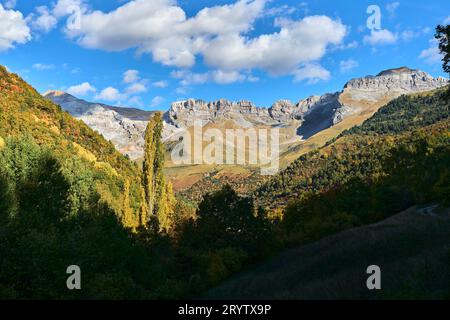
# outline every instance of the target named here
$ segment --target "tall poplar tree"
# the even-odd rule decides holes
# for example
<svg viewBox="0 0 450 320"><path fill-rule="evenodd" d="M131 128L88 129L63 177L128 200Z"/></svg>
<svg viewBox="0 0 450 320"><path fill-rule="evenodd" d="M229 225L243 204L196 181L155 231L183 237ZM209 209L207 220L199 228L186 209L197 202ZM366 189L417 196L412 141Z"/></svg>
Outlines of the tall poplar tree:
<svg viewBox="0 0 450 320"><path fill-rule="evenodd" d="M138 224L135 216L133 210L130 205L130 183L129 179L126 179L124 185L123 199L122 210L122 222L125 227L131 228L135 229L136 228Z"/></svg>
<svg viewBox="0 0 450 320"><path fill-rule="evenodd" d="M173 212L174 204L174 197L171 187L166 185L163 169L164 169L164 147L162 141L163 121L161 113L157 112L150 120L147 126L145 137L145 151L143 169L143 177L142 181L144 192L143 194L144 198L145 206L141 208L141 216L142 224L147 224L152 217L156 217L160 224L160 227L166 229L170 228L167 217ZM146 214L142 212L146 210Z"/></svg>

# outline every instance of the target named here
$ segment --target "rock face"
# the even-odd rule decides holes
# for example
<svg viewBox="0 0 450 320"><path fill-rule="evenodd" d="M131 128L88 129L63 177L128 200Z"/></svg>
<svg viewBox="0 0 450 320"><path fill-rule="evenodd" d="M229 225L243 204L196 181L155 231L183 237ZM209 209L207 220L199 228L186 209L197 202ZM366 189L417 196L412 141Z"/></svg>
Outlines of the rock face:
<svg viewBox="0 0 450 320"><path fill-rule="evenodd" d="M202 125L210 124L218 124L230 121L234 122L236 126L244 128L263 126L277 126L283 128L293 129L285 132L293 132L293 137L286 136L285 140L297 138L307 139L317 133L339 123L348 117L364 111L365 106L381 101L384 103L403 94L432 90L446 85L449 81L443 77L435 78L422 71L402 67L395 69L385 70L374 76L370 76L349 80L341 92L329 93L319 96L312 96L294 103L288 100L278 100L270 108L258 107L249 101L242 101L234 102L223 99L211 102L192 99L172 103L171 107L164 115L165 122L163 136L165 140L177 139L179 133L194 125L195 121L201 121ZM66 93L57 91L49 91L45 96L76 117L82 120L92 128L98 131L115 144L119 151L129 155L133 159L137 159L143 155L144 134L147 122L152 112L129 108L122 108L87 102L76 98Z"/></svg>
<svg viewBox="0 0 450 320"><path fill-rule="evenodd" d="M102 134L108 140L112 141L118 150L123 153L128 155L131 159L136 159L142 156L144 143L144 134L147 122L152 113L138 109L114 107L101 104L91 103L78 99L71 95L60 91L49 91L43 95L60 106L75 117L85 122L88 126Z"/></svg>
<svg viewBox="0 0 450 320"><path fill-rule="evenodd" d="M380 98L387 93L393 93L398 95L416 92L423 92L441 87L447 84L448 80L442 77L434 78L423 71L410 69L405 67L395 69L391 69L380 72L377 76L368 76L361 78L351 80L344 86L344 91L350 91L352 95L355 99L372 101Z"/></svg>
<svg viewBox="0 0 450 320"><path fill-rule="evenodd" d="M249 101L244 101L234 102L223 99L211 102L207 102L200 100L189 99L189 100L174 102L168 112L166 118L168 122L178 128L187 128L194 125L194 121L200 121L204 124L214 121L233 120L244 127L249 125L253 122L270 123L274 122L270 116L268 110L264 108L259 108Z"/></svg>

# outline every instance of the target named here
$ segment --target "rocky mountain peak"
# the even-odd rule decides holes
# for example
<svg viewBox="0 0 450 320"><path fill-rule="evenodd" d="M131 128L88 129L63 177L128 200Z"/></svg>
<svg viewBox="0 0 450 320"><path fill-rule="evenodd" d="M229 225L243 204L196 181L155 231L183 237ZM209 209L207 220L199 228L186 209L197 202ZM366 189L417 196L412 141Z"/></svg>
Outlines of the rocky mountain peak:
<svg viewBox="0 0 450 320"><path fill-rule="evenodd" d="M377 74L377 76L386 76L395 74L406 73L411 73L416 72L419 70L411 69L408 67L404 66L402 67L396 68L384 70Z"/></svg>
<svg viewBox="0 0 450 320"><path fill-rule="evenodd" d="M65 96L69 96L69 94L63 91L59 90L49 90L42 95L45 97L56 97Z"/></svg>
<svg viewBox="0 0 450 320"><path fill-rule="evenodd" d="M400 67L400 68L384 70L376 76L368 76L351 80L344 86L344 92L349 93L354 99L359 100L373 101L387 95L397 96L403 94L415 92L420 92L432 90L446 85L448 81L447 79L440 77L434 78L427 73L420 70L416 70L405 67Z"/></svg>

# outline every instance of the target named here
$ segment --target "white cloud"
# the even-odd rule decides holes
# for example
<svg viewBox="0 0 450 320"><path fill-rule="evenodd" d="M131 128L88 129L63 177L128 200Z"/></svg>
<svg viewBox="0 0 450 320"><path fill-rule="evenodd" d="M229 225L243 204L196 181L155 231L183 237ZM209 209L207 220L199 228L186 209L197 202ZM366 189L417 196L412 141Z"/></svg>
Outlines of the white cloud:
<svg viewBox="0 0 450 320"><path fill-rule="evenodd" d="M87 10L84 0L58 0L54 5L52 10L52 14L58 19L73 14L75 10L79 10L81 14Z"/></svg>
<svg viewBox="0 0 450 320"><path fill-rule="evenodd" d="M125 95L121 94L119 90L113 87L108 87L104 89L97 95L96 95L95 99L103 100L108 101L119 101L123 100L124 96Z"/></svg>
<svg viewBox="0 0 450 320"><path fill-rule="evenodd" d="M429 27L419 27L414 30L412 29L408 29L403 31L399 34L399 38L404 41L407 42L419 37L430 33L431 32L431 28Z"/></svg>
<svg viewBox="0 0 450 320"><path fill-rule="evenodd" d="M357 62L356 60L349 58L351 59L344 60L340 62L340 69L341 73L345 73L350 71L359 66L358 60Z"/></svg>
<svg viewBox="0 0 450 320"><path fill-rule="evenodd" d="M30 30L21 12L7 9L5 10L2 4L0 4L0 52L13 48L17 44L23 44L29 41L31 38Z"/></svg>
<svg viewBox="0 0 450 320"><path fill-rule="evenodd" d="M395 43L397 40L397 35L394 34L390 31L386 29L381 29L383 30L372 30L370 35L366 35L363 39L364 43L374 46L378 45L391 44Z"/></svg>
<svg viewBox="0 0 450 320"><path fill-rule="evenodd" d="M165 88L169 86L168 81L162 80L161 81L157 81L152 84L152 86L156 87L157 88Z"/></svg>
<svg viewBox="0 0 450 320"><path fill-rule="evenodd" d="M216 74L216 81L230 81L224 76L239 78L236 72L244 70L261 69L273 75L289 74L300 65L316 61L324 56L329 45L340 45L347 32L347 28L338 20L334 20L326 16L312 16L296 21L286 21L281 25L276 25L279 31L254 37L248 35L254 26L255 20L264 15L267 0L239 0L232 4L216 6L200 10L195 16L188 18L184 10L171 0L133 0L110 12L92 11L82 13L82 22L80 30L66 30L66 34L84 47L114 51L136 48L139 53L150 53L154 61L164 65L188 68L195 64L197 56L202 56L206 64L216 70L221 70L222 74Z"/></svg>
<svg viewBox="0 0 450 320"><path fill-rule="evenodd" d="M159 96L156 96L152 99L150 107L151 106L152 107L156 107L161 105L165 100L163 97Z"/></svg>
<svg viewBox="0 0 450 320"><path fill-rule="evenodd" d="M230 84L236 82L241 82L245 81L254 82L260 80L252 75L247 75L234 71L213 70L202 73L194 73L187 70L178 70L171 72L171 76L176 79L180 79L180 85L183 87L187 87L193 85L203 84L209 82L214 82L218 84Z"/></svg>
<svg viewBox="0 0 450 320"><path fill-rule="evenodd" d="M176 79L180 79L180 85L184 87L191 86L189 85L201 84L206 83L210 78L210 73L207 72L203 73L194 73L187 70L177 70L171 72L171 76Z"/></svg>
<svg viewBox="0 0 450 320"><path fill-rule="evenodd" d="M413 39L419 35L419 34L411 30L406 30L402 32L401 32L400 36L402 40L407 41L409 41Z"/></svg>
<svg viewBox="0 0 450 320"><path fill-rule="evenodd" d="M440 52L438 47L438 43L436 39L432 39L431 41L430 39L430 47L426 49L425 49L420 53L419 58L423 59L426 63L431 65L436 64L440 64L442 61L443 56Z"/></svg>
<svg viewBox="0 0 450 320"><path fill-rule="evenodd" d="M130 106L135 106L142 107L143 105L141 98L142 97L137 96L133 96L135 97L131 97L128 101L127 104Z"/></svg>
<svg viewBox="0 0 450 320"><path fill-rule="evenodd" d="M36 8L38 15L36 19L32 18L31 26L36 30L44 32L48 32L52 30L57 24L57 19L50 13L49 9L45 6L40 6Z"/></svg>
<svg viewBox="0 0 450 320"><path fill-rule="evenodd" d="M246 78L245 76L236 71L227 71L217 70L212 72L213 81L219 84L226 84L243 81L247 79Z"/></svg>
<svg viewBox="0 0 450 320"><path fill-rule="evenodd" d="M205 45L203 55L207 64L222 70L261 69L266 71L273 75L280 75L289 73L300 64L318 60L324 56L328 45L332 44L339 45L347 32L346 28L340 21L336 21L324 16L311 16L284 26L276 33L265 35L250 39L243 36L234 34L221 36L216 38Z"/></svg>
<svg viewBox="0 0 450 320"><path fill-rule="evenodd" d="M32 67L37 70L41 71L54 69L55 66L52 64L46 64L36 63L35 65L34 63Z"/></svg>
<svg viewBox="0 0 450 320"><path fill-rule="evenodd" d="M277 6L269 8L266 10L265 11L265 15L268 16L277 16L284 15L282 16L291 15L294 13L298 10L298 8L290 6L285 4L286 5Z"/></svg>
<svg viewBox="0 0 450 320"><path fill-rule="evenodd" d="M141 82L136 82L127 87L125 90L127 94L134 94L143 93L147 91L148 90L145 84Z"/></svg>
<svg viewBox="0 0 450 320"><path fill-rule="evenodd" d="M307 80L308 84L314 84L321 80L325 81L330 79L330 72L321 66L317 64L306 64L293 72L294 77L294 81L297 82L305 80Z"/></svg>
<svg viewBox="0 0 450 320"><path fill-rule="evenodd" d="M77 97L84 96L91 92L96 92L96 88L91 85L90 83L86 82L84 82L84 83L77 85L72 86L67 89L66 92Z"/></svg>
<svg viewBox="0 0 450 320"><path fill-rule="evenodd" d="M15 0L8 0L4 1L4 7L7 9L13 9L16 5L17 1Z"/></svg>
<svg viewBox="0 0 450 320"><path fill-rule="evenodd" d="M388 3L386 6L386 11L387 9L388 13L391 17L395 16L395 13L398 8L400 5L400 3L398 2L391 2L393 3Z"/></svg>
<svg viewBox="0 0 450 320"><path fill-rule="evenodd" d="M443 24L445 25L450 24L450 15L444 20Z"/></svg>
<svg viewBox="0 0 450 320"><path fill-rule="evenodd" d="M123 82L126 83L133 83L139 80L140 79L139 75L139 71L135 70L128 70L124 72L123 77Z"/></svg>

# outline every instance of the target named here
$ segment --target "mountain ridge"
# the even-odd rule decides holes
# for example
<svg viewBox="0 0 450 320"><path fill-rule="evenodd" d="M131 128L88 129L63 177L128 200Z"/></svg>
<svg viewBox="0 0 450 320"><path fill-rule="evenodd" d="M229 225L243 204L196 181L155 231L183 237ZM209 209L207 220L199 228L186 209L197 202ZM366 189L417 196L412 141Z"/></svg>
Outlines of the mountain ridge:
<svg viewBox="0 0 450 320"><path fill-rule="evenodd" d="M375 76L371 75L352 79L346 83L341 91L310 96L294 103L286 99L280 99L276 101L269 107L260 107L247 100L234 101L223 99L208 102L201 99L190 99L173 102L170 107L164 114L165 123L163 137L165 141L176 141L184 131L193 126L196 121L201 121L202 125L218 123L230 120L237 126L242 128L257 127L269 127L281 126L287 128L283 134L284 138L282 144L298 143L302 140L308 139L316 134L341 122L347 118L361 114L365 112L369 115L374 113L380 105L379 101L387 102L403 94L426 91L438 88L447 84L447 79L440 77L435 78L425 72L405 67L382 70ZM142 155L143 137L147 120L154 112L131 108L114 107L98 103L91 103L59 91L49 91L43 96L51 100L76 117L82 120L113 142L120 152L128 155L133 159L139 159Z"/></svg>

